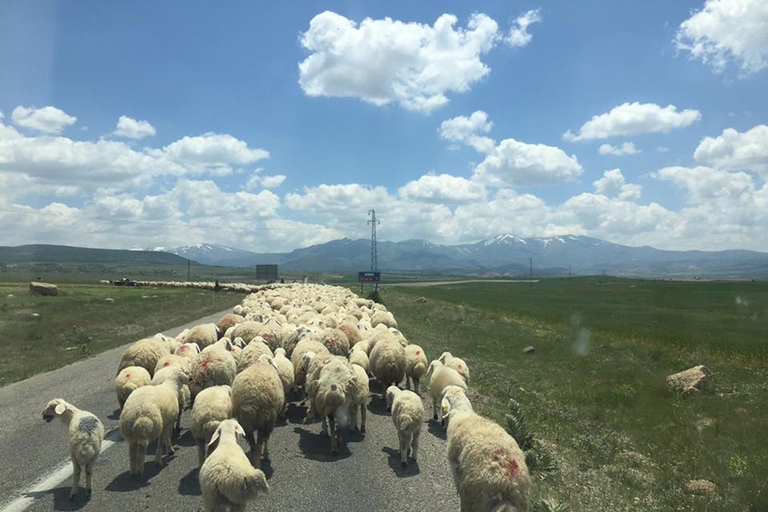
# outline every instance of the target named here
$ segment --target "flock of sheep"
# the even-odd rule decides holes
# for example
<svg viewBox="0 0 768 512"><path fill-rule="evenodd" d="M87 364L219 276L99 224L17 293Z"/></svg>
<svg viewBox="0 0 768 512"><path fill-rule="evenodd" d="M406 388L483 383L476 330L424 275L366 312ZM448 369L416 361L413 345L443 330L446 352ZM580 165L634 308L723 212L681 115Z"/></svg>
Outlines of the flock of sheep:
<svg viewBox="0 0 768 512"><path fill-rule="evenodd" d="M205 511L241 510L259 493L269 489L265 475L259 468L262 459L268 458L268 440L289 399L308 403L306 421L321 417L323 433L330 436L330 452L337 454L345 430L364 432L369 398L369 374L379 384L399 437L401 465L418 458L419 437L426 417L419 391L420 379L429 377L428 393L432 403L432 418L447 425L447 456L463 511L527 511L531 481L524 455L513 438L498 424L474 412L466 393L470 373L465 361L446 352L430 363L421 346L410 344L398 329L396 319L383 305L360 298L346 288L308 284L275 286L253 293L215 324L200 324L172 339L161 334L133 343L122 356L115 384L120 410L119 429L129 448L130 473L141 478L148 444L157 440L156 463L163 464L163 452L173 453L172 434L179 431L182 412L191 407L192 433L198 447L200 467L199 478ZM71 498L77 497L82 469L86 475L86 491L90 494L92 470L105 431L98 417L57 398L49 403L42 416L48 421L58 416L67 424L74 473ZM243 435L250 448L247 456L236 440Z"/></svg>

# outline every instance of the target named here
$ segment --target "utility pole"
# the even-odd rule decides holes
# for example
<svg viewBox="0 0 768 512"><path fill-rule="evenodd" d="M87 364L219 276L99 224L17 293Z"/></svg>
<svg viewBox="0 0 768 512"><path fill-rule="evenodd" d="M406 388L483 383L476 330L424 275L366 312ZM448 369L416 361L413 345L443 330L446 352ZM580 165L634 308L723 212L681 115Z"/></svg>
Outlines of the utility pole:
<svg viewBox="0 0 768 512"><path fill-rule="evenodd" d="M533 277L533 269L532 262L532 258L533 257L529 258L529 268L530 278L532 281Z"/></svg>
<svg viewBox="0 0 768 512"><path fill-rule="evenodd" d="M378 271L377 254L377 241L376 228L377 224L381 224L379 220L377 220L375 211L376 210L372 209L367 212L372 217L367 221L371 226L371 271L374 272ZM378 283L374 283L374 290L378 290Z"/></svg>

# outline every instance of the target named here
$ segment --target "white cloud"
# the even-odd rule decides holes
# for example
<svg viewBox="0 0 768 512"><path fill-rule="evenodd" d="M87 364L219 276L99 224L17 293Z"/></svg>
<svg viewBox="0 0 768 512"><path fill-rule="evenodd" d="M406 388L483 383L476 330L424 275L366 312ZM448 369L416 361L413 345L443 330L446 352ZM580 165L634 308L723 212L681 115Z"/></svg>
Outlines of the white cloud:
<svg viewBox="0 0 768 512"><path fill-rule="evenodd" d="M542 144L529 144L510 138L501 141L475 169L472 179L478 182L500 187L516 185L549 184L575 179L583 172L582 168L575 156L568 156L562 149Z"/></svg>
<svg viewBox="0 0 768 512"><path fill-rule="evenodd" d="M607 143L603 144L599 147L598 152L601 155L611 155L620 156L636 154L642 152L636 148L635 144L631 142L625 142L620 146L614 146Z"/></svg>
<svg viewBox="0 0 768 512"><path fill-rule="evenodd" d="M398 194L401 198L422 201L441 203L452 203L474 201L482 201L485 197L486 193L483 185L464 178L445 174L438 175L429 174L422 176L418 179L407 183L398 189Z"/></svg>
<svg viewBox="0 0 768 512"><path fill-rule="evenodd" d="M700 111L689 109L678 112L674 104L663 107L656 104L635 102L633 103L625 103L615 107L609 112L594 116L581 127L578 133L574 135L569 129L562 138L569 141L576 141L598 139L603 139L616 136L625 136L646 133L666 133L673 129L686 127L701 119Z"/></svg>
<svg viewBox="0 0 768 512"><path fill-rule="evenodd" d="M481 135L490 131L492 127L492 122L488 120L487 113L479 110L472 113L469 117L463 116L459 116L443 121L438 129L439 137L445 140L464 143L473 147L478 151L482 153L487 153L493 150L495 146L495 141L488 137Z"/></svg>
<svg viewBox="0 0 768 512"><path fill-rule="evenodd" d="M261 186L268 189L277 188L285 181L286 177L287 176L279 174L275 175L264 176L261 180Z"/></svg>
<svg viewBox="0 0 768 512"><path fill-rule="evenodd" d="M722 72L731 60L740 65L742 72L748 74L759 71L768 66L768 3L764 0L706 0L703 8L693 14L681 24L676 34L675 43L678 49L689 52L691 58L700 60L704 63L712 66L716 72Z"/></svg>
<svg viewBox="0 0 768 512"><path fill-rule="evenodd" d="M661 153L665 153L669 151L669 148L665 146L658 146L656 150L657 152Z"/></svg>
<svg viewBox="0 0 768 512"><path fill-rule="evenodd" d="M13 123L18 126L47 134L57 134L76 122L77 118L69 115L57 108L52 106L48 106L40 108L26 107L20 105L13 110L11 116Z"/></svg>
<svg viewBox="0 0 768 512"><path fill-rule="evenodd" d="M333 12L325 11L312 19L308 30L302 34L301 43L311 54L299 65L299 83L308 96L355 97L378 106L395 102L407 109L428 112L449 102L447 94L464 92L491 71L481 60L481 56L491 50L498 38L498 24L485 14L472 14L466 28L455 28L457 17L444 13L435 22L433 26L411 22L403 22L387 18L376 20L367 17L359 24Z"/></svg>
<svg viewBox="0 0 768 512"><path fill-rule="evenodd" d="M239 165L252 163L269 157L269 153L265 150L256 148L250 148L247 143L228 134L219 134L210 132L199 136L187 136L166 146L162 150L162 154L174 162L196 169L204 169L220 167L228 167L234 164Z"/></svg>
<svg viewBox="0 0 768 512"><path fill-rule="evenodd" d="M640 198L642 191L642 186L635 184L628 184L625 179L620 169L606 170L601 178L593 182L597 194L608 196L616 196L620 199L627 200L635 200Z"/></svg>
<svg viewBox="0 0 768 512"><path fill-rule="evenodd" d="M540 9L533 10L530 10L518 17L513 24L504 40L507 45L514 47L523 47L530 43L533 37L527 30L531 24L541 21Z"/></svg>
<svg viewBox="0 0 768 512"><path fill-rule="evenodd" d="M755 172L761 175L764 179L768 180L768 125L758 125L744 132L739 132L731 128L725 129L719 137L707 137L702 140L694 152L694 158L699 162L716 167L729 170L743 170Z"/></svg>
<svg viewBox="0 0 768 512"><path fill-rule="evenodd" d="M126 116L120 116L113 134L120 137L124 137L134 139L140 139L149 136L153 136L157 133L155 129L148 121L142 120L136 120Z"/></svg>

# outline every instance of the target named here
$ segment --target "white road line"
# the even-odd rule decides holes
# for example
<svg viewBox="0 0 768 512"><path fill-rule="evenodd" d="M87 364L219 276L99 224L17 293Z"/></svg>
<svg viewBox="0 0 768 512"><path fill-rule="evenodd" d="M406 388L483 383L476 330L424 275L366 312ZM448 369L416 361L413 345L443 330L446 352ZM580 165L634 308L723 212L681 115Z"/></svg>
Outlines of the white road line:
<svg viewBox="0 0 768 512"><path fill-rule="evenodd" d="M57 469L40 481L33 487L22 493L22 497L18 498L3 508L0 512L22 512L34 503L35 500L58 485L73 474L73 469L71 461L69 459L58 465ZM102 442L100 453L102 453L116 443L111 437L115 437L119 438L119 429L113 429L106 434L105 438ZM85 491L81 486L81 492Z"/></svg>

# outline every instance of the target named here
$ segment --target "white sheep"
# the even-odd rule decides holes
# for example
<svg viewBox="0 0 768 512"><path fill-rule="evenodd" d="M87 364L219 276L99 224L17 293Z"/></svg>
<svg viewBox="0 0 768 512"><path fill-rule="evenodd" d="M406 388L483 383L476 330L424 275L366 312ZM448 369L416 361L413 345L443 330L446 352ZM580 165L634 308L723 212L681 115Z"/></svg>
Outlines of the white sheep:
<svg viewBox="0 0 768 512"><path fill-rule="evenodd" d="M420 380L425 374L428 366L428 359L423 349L419 345L411 344L404 347L406 363L405 365L406 385L407 390L409 378L413 385L413 389L418 395Z"/></svg>
<svg viewBox="0 0 768 512"><path fill-rule="evenodd" d="M275 367L271 357L263 354L258 362L237 375L232 386L232 394L233 414L244 428L246 438L250 446L250 459L254 467L259 468L262 456L268 459L268 441L279 415L283 411L285 404L285 398L282 385L277 368ZM254 433L258 434L256 439Z"/></svg>
<svg viewBox="0 0 768 512"><path fill-rule="evenodd" d="M457 386L465 390L467 389L467 385L463 377L455 370L444 365L439 360L431 361L427 374L432 373L429 385L429 393L433 406L433 419L438 420L439 403L442 397L443 391L446 387L452 385Z"/></svg>
<svg viewBox="0 0 768 512"><path fill-rule="evenodd" d="M190 343L195 343L202 349L216 342L220 338L221 333L216 325L217 324L210 323L206 324L195 325L185 336L185 342Z"/></svg>
<svg viewBox="0 0 768 512"><path fill-rule="evenodd" d="M448 424L451 411L462 412L469 412L473 411L472 405L466 394L464 389L458 386L450 385L445 387L441 396L441 415L444 424Z"/></svg>
<svg viewBox="0 0 768 512"><path fill-rule="evenodd" d="M142 386L151 384L151 377L149 373L145 368L138 366L128 366L119 372L115 380L115 385L117 397L121 411L127 398L134 390Z"/></svg>
<svg viewBox="0 0 768 512"><path fill-rule="evenodd" d="M71 460L73 465L73 482L70 494L70 499L75 499L79 489L81 473L84 469L86 477L86 492L90 495L92 491L92 477L93 467L100 453L101 445L104 435L104 428L102 422L93 414L87 411L81 410L61 398L50 401L43 412L43 419L50 423L56 416L67 425Z"/></svg>
<svg viewBox="0 0 768 512"><path fill-rule="evenodd" d="M349 352L350 344L346 335L342 330L336 329L326 329L322 335L321 342L328 350L332 354L346 357Z"/></svg>
<svg viewBox="0 0 768 512"><path fill-rule="evenodd" d="M178 396L178 403L179 407L174 430L177 435L180 433L181 427L181 418L184 410L188 408L191 404L191 393L187 384L183 384L180 389ZM188 370L181 365L174 364L158 369L151 381L151 385L156 386L168 380L176 380L176 372L171 369L174 368L179 368L188 374Z"/></svg>
<svg viewBox="0 0 768 512"><path fill-rule="evenodd" d="M306 383L306 376L307 378L306 368L303 364L303 356L310 351L316 354L330 354L325 346L320 342L310 339L303 339L297 343L291 357L291 361L294 367L294 391L298 394L298 388L304 388Z"/></svg>
<svg viewBox="0 0 768 512"><path fill-rule="evenodd" d="M179 409L178 400L182 385L189 383L189 377L180 367L170 367L166 370L174 373L176 379L169 379L156 386L143 386L131 393L126 402L119 418L119 425L120 433L129 445L130 473L142 477L145 456L147 447L151 441L158 439L155 457L156 463L162 465L163 447L167 448L169 454L173 454L174 450L171 441L171 433Z"/></svg>
<svg viewBox="0 0 768 512"><path fill-rule="evenodd" d="M262 355L274 356L271 350L262 337L257 336L248 343L242 351L236 365L236 370L238 374L250 366L256 363Z"/></svg>
<svg viewBox="0 0 768 512"><path fill-rule="evenodd" d="M195 359L200 352L199 346L195 343L183 343L174 351L174 355L185 357L191 361Z"/></svg>
<svg viewBox="0 0 768 512"><path fill-rule="evenodd" d="M368 372L370 367L369 364L369 358L364 350L355 346L350 352L348 358L349 362L354 365L360 366L366 372Z"/></svg>
<svg viewBox="0 0 768 512"><path fill-rule="evenodd" d="M469 383L469 368L467 364L461 359L453 356L450 352L443 352L438 360L442 362L446 366L455 370L460 374L461 374L467 384Z"/></svg>
<svg viewBox="0 0 768 512"><path fill-rule="evenodd" d="M405 369L405 354L404 349L396 338L387 333L381 337L371 351L369 360L371 372L381 385L384 390L391 385L396 385L403 380Z"/></svg>
<svg viewBox="0 0 768 512"><path fill-rule="evenodd" d="M385 310L378 310L372 315L371 320L371 324L374 328L378 325L383 325L387 327L392 327L397 328L397 323L393 315L389 312Z"/></svg>
<svg viewBox="0 0 768 512"><path fill-rule="evenodd" d="M399 439L399 448L402 467L406 467L407 463L408 452L410 451L412 460L417 461L419 441L425 414L421 398L414 392L407 390L401 390L396 386L390 386L386 391L387 408L391 410L393 422L397 430Z"/></svg>
<svg viewBox="0 0 768 512"><path fill-rule="evenodd" d="M261 470L253 468L237 441L237 435L245 436L245 432L242 426L234 419L226 419L219 424L210 441L210 445L217 445L201 466L199 474L199 479L205 512L223 511L240 512L244 511L247 503L255 498L259 492L268 492L269 488L265 475Z"/></svg>
<svg viewBox="0 0 768 512"><path fill-rule="evenodd" d="M352 364L353 373L355 377L354 381L350 385L350 389L349 393L350 397L349 422L350 432L354 432L354 429L358 428L357 424L358 410L360 414L360 432L365 433L366 429L367 406L369 402L370 393L369 388L369 382L367 372L360 365Z"/></svg>
<svg viewBox="0 0 768 512"><path fill-rule="evenodd" d="M235 378L237 367L237 363L231 353L222 349L213 349L199 354L193 362L191 366L189 387L193 401L199 392L208 387L219 385L232 385Z"/></svg>
<svg viewBox="0 0 768 512"><path fill-rule="evenodd" d="M330 424L331 453L335 455L338 453L342 430L347 426L350 406L352 402L350 392L356 385L356 379L354 369L344 357L332 355L330 360L324 364L317 379L307 383L311 400L311 410L319 414L323 421L323 435L328 434L328 424Z"/></svg>
<svg viewBox="0 0 768 512"><path fill-rule="evenodd" d="M478 511L501 510L524 512L528 507L528 497L531 481L524 454L514 439L498 424L473 412L467 411L454 412L449 410L450 419L447 432L448 459L452 472L456 489L459 494L462 511Z"/></svg>
<svg viewBox="0 0 768 512"><path fill-rule="evenodd" d="M206 447L210 442L214 433L222 421L232 417L232 402L231 398L232 388L226 385L220 385L207 388L200 392L196 398L192 411L192 424L191 431L198 448L199 462L201 466L206 458Z"/></svg>
<svg viewBox="0 0 768 512"><path fill-rule="evenodd" d="M294 370L293 365L290 360L286 356L286 352L284 348L280 347L275 350L273 361L278 370L282 384L283 384L285 397L287 398L294 385Z"/></svg>
<svg viewBox="0 0 768 512"><path fill-rule="evenodd" d="M146 369L148 373L152 376L158 361L164 356L170 353L161 339L154 337L140 340L129 346L123 354L120 361L117 373L130 366L140 366Z"/></svg>

